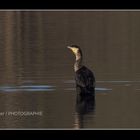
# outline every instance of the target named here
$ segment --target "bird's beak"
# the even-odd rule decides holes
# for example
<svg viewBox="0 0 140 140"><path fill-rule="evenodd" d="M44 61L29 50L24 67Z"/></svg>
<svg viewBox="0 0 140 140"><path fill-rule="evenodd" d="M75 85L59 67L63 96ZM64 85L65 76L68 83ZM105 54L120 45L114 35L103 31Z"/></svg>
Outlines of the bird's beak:
<svg viewBox="0 0 140 140"><path fill-rule="evenodd" d="M73 47L69 46L66 48L70 49L75 55L77 53L77 49Z"/></svg>
<svg viewBox="0 0 140 140"><path fill-rule="evenodd" d="M70 46L67 46L67 48L71 50L73 52L74 52L74 48Z"/></svg>
<svg viewBox="0 0 140 140"><path fill-rule="evenodd" d="M70 49L74 54L74 50L73 47L69 46L66 48Z"/></svg>
<svg viewBox="0 0 140 140"><path fill-rule="evenodd" d="M72 47L71 46L67 46L67 48L71 50L73 52L74 52Z"/></svg>
<svg viewBox="0 0 140 140"><path fill-rule="evenodd" d="M69 46L67 46L68 49L73 49Z"/></svg>

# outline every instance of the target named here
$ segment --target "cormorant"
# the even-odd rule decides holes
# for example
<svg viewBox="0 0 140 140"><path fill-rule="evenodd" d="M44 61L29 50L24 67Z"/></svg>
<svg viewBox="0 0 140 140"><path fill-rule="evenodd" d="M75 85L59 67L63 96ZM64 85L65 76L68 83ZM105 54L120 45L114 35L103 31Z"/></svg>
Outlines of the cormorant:
<svg viewBox="0 0 140 140"><path fill-rule="evenodd" d="M92 71L87 68L87 67L83 65L83 55L80 47L76 45L70 45L72 46L68 46L68 47L74 54L76 58L76 60L74 66L75 76L76 84L76 88L77 92L80 96L80 99L79 99L79 95L77 99L78 100L80 100L80 101L84 99L88 99L92 97L94 97L95 93L95 77Z"/></svg>

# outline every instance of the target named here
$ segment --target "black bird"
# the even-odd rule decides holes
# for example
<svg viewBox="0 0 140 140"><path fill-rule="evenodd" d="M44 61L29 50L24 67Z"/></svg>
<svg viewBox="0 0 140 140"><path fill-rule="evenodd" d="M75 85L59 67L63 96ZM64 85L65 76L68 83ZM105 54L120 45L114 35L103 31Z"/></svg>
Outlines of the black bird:
<svg viewBox="0 0 140 140"><path fill-rule="evenodd" d="M88 99L92 97L94 97L95 93L95 78L94 73L85 66L83 64L83 55L81 50L79 46L75 45L70 45L72 46L68 46L68 47L74 54L76 58L76 60L74 65L75 77L76 83L76 87L77 93L81 96L77 96L81 98L79 99L78 97L78 100Z"/></svg>

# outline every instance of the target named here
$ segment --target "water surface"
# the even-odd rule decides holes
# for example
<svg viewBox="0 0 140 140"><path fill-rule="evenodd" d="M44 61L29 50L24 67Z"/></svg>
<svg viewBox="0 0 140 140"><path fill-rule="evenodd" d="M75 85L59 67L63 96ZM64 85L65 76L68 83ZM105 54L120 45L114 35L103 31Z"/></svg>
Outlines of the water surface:
<svg viewBox="0 0 140 140"><path fill-rule="evenodd" d="M140 43L139 39L140 33L140 12L116 12L94 11L88 12L84 11L79 12L57 11L38 11L34 12L28 11L0 11L0 77L0 128L45 128L49 129L60 128L68 128L72 129L87 128L91 128L95 129L100 128L140 128L140 112L139 108L140 104L140 67L139 63L140 57ZM85 104L81 104L77 106L73 66L74 62L74 55L65 47L70 44L75 44L80 45L83 51L84 59L84 64L91 69L95 73L96 81L96 97L94 107L89 111L85 110ZM6 112L42 112L42 115L26 116L28 115L7 115Z"/></svg>

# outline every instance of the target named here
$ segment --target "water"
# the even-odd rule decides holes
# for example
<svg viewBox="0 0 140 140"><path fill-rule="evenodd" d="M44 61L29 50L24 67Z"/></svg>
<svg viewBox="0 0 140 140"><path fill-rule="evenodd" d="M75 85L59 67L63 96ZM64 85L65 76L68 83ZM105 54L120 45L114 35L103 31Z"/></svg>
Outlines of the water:
<svg viewBox="0 0 140 140"><path fill-rule="evenodd" d="M140 104L140 66L139 62L140 58L140 43L139 39L140 33L140 12L116 12L112 11L108 12L102 11L83 12L55 11L31 11L0 11L0 88L0 128L57 128L68 128L72 129L89 128L97 129L98 128L140 128L140 112L139 108ZM74 76L73 66L74 62L74 55L65 47L71 44L75 44L80 45L83 51L84 59L84 64L91 69L95 73L96 81L96 98L92 109L88 110L85 110L85 104L76 105L76 96ZM35 115L27 113L35 113Z"/></svg>

